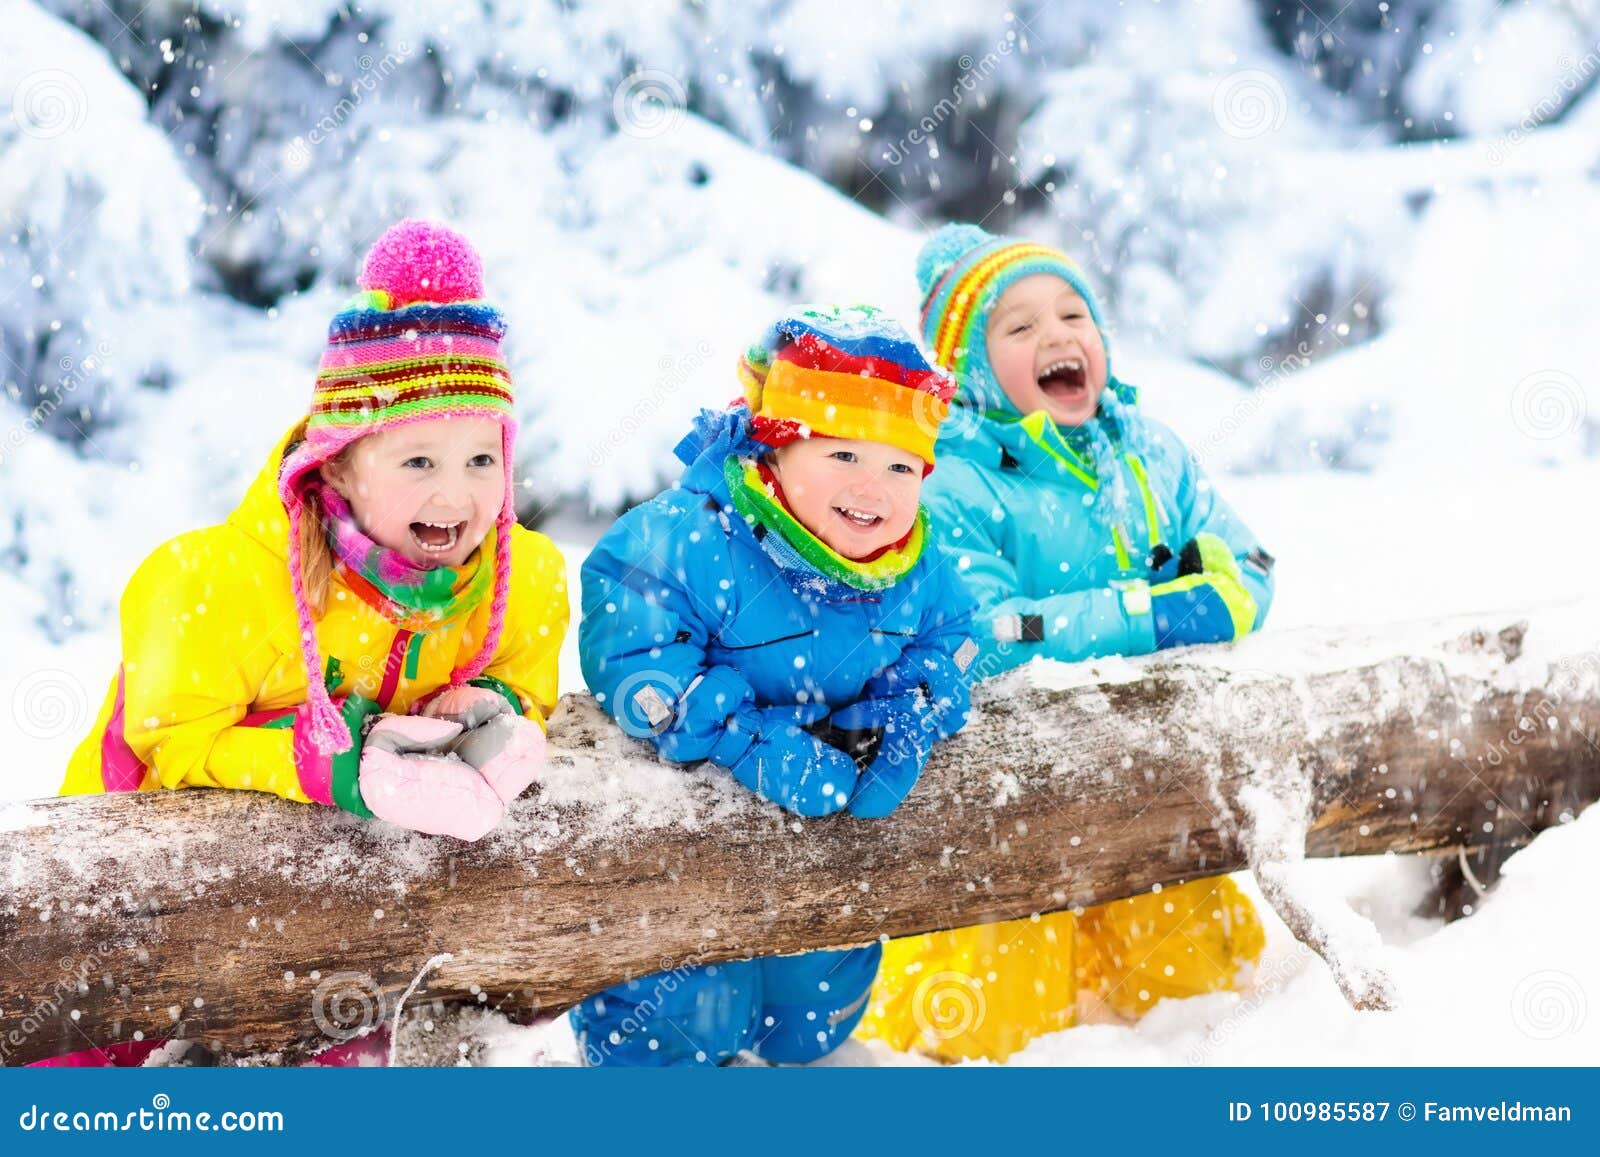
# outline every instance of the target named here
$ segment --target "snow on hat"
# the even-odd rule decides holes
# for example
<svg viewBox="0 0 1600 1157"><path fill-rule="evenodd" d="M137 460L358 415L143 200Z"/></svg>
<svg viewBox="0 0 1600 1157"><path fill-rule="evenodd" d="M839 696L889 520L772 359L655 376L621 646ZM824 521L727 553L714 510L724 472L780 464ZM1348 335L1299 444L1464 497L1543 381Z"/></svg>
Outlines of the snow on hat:
<svg viewBox="0 0 1600 1157"><path fill-rule="evenodd" d="M774 448L811 435L871 441L892 445L920 457L931 471L939 425L946 416L956 385L947 373L931 362L904 328L883 312L871 306L795 306L740 358L740 374L753 417L754 438Z"/></svg>
<svg viewBox="0 0 1600 1157"><path fill-rule="evenodd" d="M1051 274L1066 280L1084 301L1109 350L1098 302L1080 267L1064 253L1046 246L993 235L974 224L952 223L939 228L922 247L917 260L917 278L923 297L921 316L923 335L937 362L956 375L961 402L987 409L1014 410L994 376L985 344L988 318L1003 291L1018 280L1034 274Z"/></svg>
<svg viewBox="0 0 1600 1157"><path fill-rule="evenodd" d="M300 527L305 502L304 485L316 469L363 436L417 422L443 418L489 418L500 423L505 481L502 507L496 521L494 591L487 634L475 657L452 673L450 686L460 686L483 672L499 643L509 588L511 526L514 522L512 452L516 434L511 375L500 346L507 329L501 314L483 299L483 265L467 239L442 225L408 218L389 228L369 251L357 284L361 291L332 319L303 438L284 458L278 486L289 518L289 563L307 678L311 736L323 755L348 750L353 740L327 694L302 573Z"/></svg>

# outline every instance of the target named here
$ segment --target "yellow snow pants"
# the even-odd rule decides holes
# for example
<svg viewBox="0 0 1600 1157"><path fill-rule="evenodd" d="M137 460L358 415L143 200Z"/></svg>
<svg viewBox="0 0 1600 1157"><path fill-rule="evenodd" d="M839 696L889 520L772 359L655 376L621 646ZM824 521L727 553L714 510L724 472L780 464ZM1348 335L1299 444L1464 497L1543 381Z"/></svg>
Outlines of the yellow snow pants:
<svg viewBox="0 0 1600 1157"><path fill-rule="evenodd" d="M983 1058L1002 1061L1037 1036L1074 1025L1080 992L1135 1020L1162 998L1191 996L1235 987L1259 959L1266 939L1253 904L1227 876L1192 881L1084 910L1081 915L1065 912L904 938L887 943L869 1008L855 1035L881 1039L900 1051L919 1051L946 1061Z"/></svg>

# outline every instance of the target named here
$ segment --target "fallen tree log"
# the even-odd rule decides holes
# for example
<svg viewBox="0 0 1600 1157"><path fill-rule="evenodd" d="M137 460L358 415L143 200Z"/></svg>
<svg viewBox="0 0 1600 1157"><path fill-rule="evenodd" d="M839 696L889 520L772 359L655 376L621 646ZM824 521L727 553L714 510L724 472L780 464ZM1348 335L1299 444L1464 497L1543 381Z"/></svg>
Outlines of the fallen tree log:
<svg viewBox="0 0 1600 1157"><path fill-rule="evenodd" d="M1357 631L1290 632L1140 660L1036 666L981 685L967 731L939 748L909 801L887 821L799 820L753 798L718 769L665 766L615 728L586 696L566 696L553 722L548 774L490 838L471 846L249 793L200 790L40 801L0 808L0 856L8 880L0 904L0 1059L11 1065L118 1040L180 1037L206 1043L225 1059L289 1062L388 1018L425 972L425 997L495 1006L520 1019L549 1013L627 976L724 959L832 947L1103 902L1185 879L1253 867L1330 959L1347 994L1383 1005L1382 984L1338 956L1338 934L1293 894L1297 858L1518 845L1600 797L1600 614L1571 607L1531 615L1531 626L1479 619Z"/></svg>

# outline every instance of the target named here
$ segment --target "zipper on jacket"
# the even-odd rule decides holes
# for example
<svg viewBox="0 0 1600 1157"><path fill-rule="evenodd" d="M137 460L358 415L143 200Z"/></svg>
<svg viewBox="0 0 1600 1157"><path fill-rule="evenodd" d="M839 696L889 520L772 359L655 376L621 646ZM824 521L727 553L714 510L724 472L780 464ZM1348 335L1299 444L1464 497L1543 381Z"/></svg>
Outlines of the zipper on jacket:
<svg viewBox="0 0 1600 1157"><path fill-rule="evenodd" d="M755 649L794 639L810 637L816 634L815 630L807 630L779 637L754 644L734 645L719 642L723 649L729 651L739 651Z"/></svg>

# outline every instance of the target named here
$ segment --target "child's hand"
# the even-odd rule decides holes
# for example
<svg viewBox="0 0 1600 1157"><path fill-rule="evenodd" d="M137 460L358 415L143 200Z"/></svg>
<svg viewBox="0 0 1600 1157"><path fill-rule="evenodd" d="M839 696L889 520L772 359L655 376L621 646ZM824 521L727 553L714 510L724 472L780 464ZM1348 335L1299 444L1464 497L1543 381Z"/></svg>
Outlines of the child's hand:
<svg viewBox="0 0 1600 1157"><path fill-rule="evenodd" d="M543 765L546 747L546 735L538 723L506 710L467 730L456 739L449 750L477 770L502 802L508 805L534 781ZM507 706L503 697L499 697L502 706Z"/></svg>
<svg viewBox="0 0 1600 1157"><path fill-rule="evenodd" d="M364 738L360 764L360 792L367 807L379 818L423 833L453 836L466 841L477 840L494 828L503 814L504 803L477 768L448 752L464 730L459 723L440 719L387 714L380 717Z"/></svg>
<svg viewBox="0 0 1600 1157"><path fill-rule="evenodd" d="M414 705L413 712L427 717L443 719L459 723L464 730L472 729L499 715L512 713L511 706L503 694L486 688L469 686L449 687L424 701L419 708Z"/></svg>
<svg viewBox="0 0 1600 1157"><path fill-rule="evenodd" d="M930 699L919 690L884 698L863 700L835 712L828 720L836 727L846 730L877 729L882 733L876 756L862 773L848 804L850 813L860 818L882 818L894 811L915 786L939 733Z"/></svg>
<svg viewBox="0 0 1600 1157"><path fill-rule="evenodd" d="M818 712L816 706L761 709L745 706L729 722L730 730L755 737L739 756L725 763L741 785L801 816L825 816L845 807L860 775L853 758L805 731L799 722L813 722ZM721 762L713 752L712 761Z"/></svg>
<svg viewBox="0 0 1600 1157"><path fill-rule="evenodd" d="M1226 575L1202 574L1188 576L1149 589L1157 650L1196 644L1231 642L1251 630L1255 615L1255 601L1238 580Z"/></svg>

